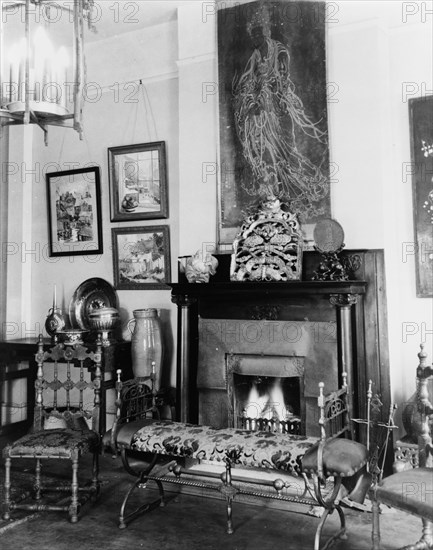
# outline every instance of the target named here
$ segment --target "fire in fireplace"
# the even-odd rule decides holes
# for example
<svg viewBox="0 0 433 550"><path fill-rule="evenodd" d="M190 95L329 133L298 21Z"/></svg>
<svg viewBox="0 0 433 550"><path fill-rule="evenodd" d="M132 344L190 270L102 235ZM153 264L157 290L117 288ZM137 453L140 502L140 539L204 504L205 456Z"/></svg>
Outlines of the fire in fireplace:
<svg viewBox="0 0 433 550"><path fill-rule="evenodd" d="M235 427L256 431L261 430L275 432L301 434L300 397L300 377L279 377L242 375L234 373L233 377L234 389L234 409L235 413L234 420Z"/></svg>
<svg viewBox="0 0 433 550"><path fill-rule="evenodd" d="M301 394L303 390L303 378L304 370L302 357L285 357L270 355L229 354L227 358L227 376L226 376L229 412L229 425L254 431L262 430L275 432L299 434L304 432L305 411L302 406Z"/></svg>

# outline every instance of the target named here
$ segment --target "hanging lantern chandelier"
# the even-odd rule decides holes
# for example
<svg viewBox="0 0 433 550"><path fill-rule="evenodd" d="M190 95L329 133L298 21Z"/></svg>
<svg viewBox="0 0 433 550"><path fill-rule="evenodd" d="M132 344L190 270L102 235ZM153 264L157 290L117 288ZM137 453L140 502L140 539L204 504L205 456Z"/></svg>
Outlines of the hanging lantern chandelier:
<svg viewBox="0 0 433 550"><path fill-rule="evenodd" d="M46 145L49 125L68 127L77 131L82 139L82 107L85 82L84 36L84 21L92 29L92 12L95 0L4 0L0 0L2 15L0 33L0 121L1 125L36 124L44 131Z"/></svg>

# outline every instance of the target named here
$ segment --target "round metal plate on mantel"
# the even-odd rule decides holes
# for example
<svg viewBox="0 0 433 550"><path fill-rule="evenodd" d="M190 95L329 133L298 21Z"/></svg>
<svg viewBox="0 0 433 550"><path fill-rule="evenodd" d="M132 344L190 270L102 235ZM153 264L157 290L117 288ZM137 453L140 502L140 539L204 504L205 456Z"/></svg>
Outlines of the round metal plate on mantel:
<svg viewBox="0 0 433 550"><path fill-rule="evenodd" d="M340 248L344 246L344 231L341 225L333 219L329 218L325 218L316 223L313 234L316 247L320 252L332 253L340 250Z"/></svg>

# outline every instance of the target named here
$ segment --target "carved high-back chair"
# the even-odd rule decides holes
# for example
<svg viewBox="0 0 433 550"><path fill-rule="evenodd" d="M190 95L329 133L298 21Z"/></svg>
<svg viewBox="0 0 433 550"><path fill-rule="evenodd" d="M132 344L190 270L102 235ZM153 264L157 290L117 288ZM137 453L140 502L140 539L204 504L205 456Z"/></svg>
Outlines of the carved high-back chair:
<svg viewBox="0 0 433 550"><path fill-rule="evenodd" d="M46 351L40 335L36 354L37 370L37 378L35 382L35 407L33 428L28 434L5 447L3 454L5 461L5 476L3 514L4 519L9 519L12 510L63 511L68 512L72 523L77 522L80 506L91 497L96 497L99 493L99 468L98 459L101 436L100 432L101 376L102 341L98 338L95 351L90 351L82 344L58 343ZM37 503L15 502L11 500L11 460L24 459L35 459L34 497ZM70 484L54 487L42 483L41 462L47 460L71 460L72 476ZM78 470L80 458L86 452L94 453L90 484L79 486ZM57 491L70 494L70 502L53 504L41 502L43 491Z"/></svg>
<svg viewBox="0 0 433 550"><path fill-rule="evenodd" d="M381 481L377 480L372 489L372 501L373 523L372 536L373 550L381 549L380 540L380 530L379 523L381 503L421 518L423 527L421 539L412 545L404 547L408 550L424 550L433 549L433 452L431 426L430 422L433 417L433 407L428 394L428 379L433 376L433 368L426 364L427 356L421 344L421 350L418 356L420 361L417 370L417 389L416 393L418 433L419 467L399 472L385 478Z"/></svg>

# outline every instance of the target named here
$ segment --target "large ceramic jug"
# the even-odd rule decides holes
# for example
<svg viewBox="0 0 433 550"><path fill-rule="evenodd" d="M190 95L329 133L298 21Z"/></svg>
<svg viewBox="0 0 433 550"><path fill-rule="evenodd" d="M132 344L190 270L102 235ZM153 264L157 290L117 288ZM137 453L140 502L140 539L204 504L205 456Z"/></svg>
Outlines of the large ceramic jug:
<svg viewBox="0 0 433 550"><path fill-rule="evenodd" d="M160 318L156 309L150 308L148 309L140 309L132 311L134 317L129 324L130 330L133 323L134 325L131 341L132 369L135 377L143 377L150 376L152 369L152 362L155 362L155 383L156 389L159 389L163 351L163 344Z"/></svg>

